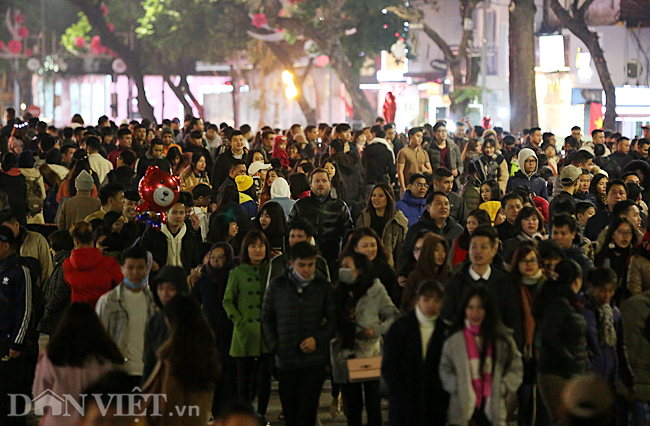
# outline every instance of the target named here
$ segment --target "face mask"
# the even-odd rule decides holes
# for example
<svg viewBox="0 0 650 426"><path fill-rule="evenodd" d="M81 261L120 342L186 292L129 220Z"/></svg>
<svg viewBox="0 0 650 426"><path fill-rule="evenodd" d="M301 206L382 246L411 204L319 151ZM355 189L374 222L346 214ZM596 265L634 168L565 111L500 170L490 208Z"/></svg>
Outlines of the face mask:
<svg viewBox="0 0 650 426"><path fill-rule="evenodd" d="M352 272L352 270L348 268L340 268L339 271L339 281L348 284L353 284L356 279L356 278Z"/></svg>
<svg viewBox="0 0 650 426"><path fill-rule="evenodd" d="M148 277L144 278L141 283L137 284L135 284L131 282L125 277L124 277L123 281L126 286L132 289L140 289L146 286L148 281Z"/></svg>

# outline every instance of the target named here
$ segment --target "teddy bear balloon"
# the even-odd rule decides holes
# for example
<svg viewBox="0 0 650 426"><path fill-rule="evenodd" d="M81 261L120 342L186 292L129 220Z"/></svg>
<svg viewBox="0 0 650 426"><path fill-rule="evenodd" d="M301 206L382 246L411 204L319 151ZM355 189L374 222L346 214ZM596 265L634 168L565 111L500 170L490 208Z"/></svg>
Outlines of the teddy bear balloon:
<svg viewBox="0 0 650 426"><path fill-rule="evenodd" d="M179 178L159 169L157 166L150 166L141 180L140 180L138 188L140 196L143 202L136 210L138 214L137 220L145 221L156 227L160 227L161 222L167 224L167 218L166 211L174 205L178 201L180 183Z"/></svg>

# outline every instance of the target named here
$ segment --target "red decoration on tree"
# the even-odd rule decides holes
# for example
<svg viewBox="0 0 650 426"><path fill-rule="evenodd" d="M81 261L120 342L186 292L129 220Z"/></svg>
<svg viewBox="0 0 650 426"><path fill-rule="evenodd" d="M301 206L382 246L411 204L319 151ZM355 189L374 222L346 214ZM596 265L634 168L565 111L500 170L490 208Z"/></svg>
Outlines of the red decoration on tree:
<svg viewBox="0 0 650 426"><path fill-rule="evenodd" d="M100 37L96 35L91 38L91 46L99 46L100 44Z"/></svg>
<svg viewBox="0 0 650 426"><path fill-rule="evenodd" d="M23 39L28 37L29 35L29 31L27 27L26 26L22 26L17 29L17 34L19 38Z"/></svg>
<svg viewBox="0 0 650 426"><path fill-rule="evenodd" d="M387 122L392 122L395 120L396 108L395 95L391 92L387 92L385 97L385 101L382 109L383 115Z"/></svg>
<svg viewBox="0 0 650 426"><path fill-rule="evenodd" d="M22 42L18 40L10 40L8 44L8 50L13 54L17 54L21 52L22 50Z"/></svg>
<svg viewBox="0 0 650 426"><path fill-rule="evenodd" d="M258 13L253 15L252 24L254 26L257 28L260 28L267 24L267 19L264 13Z"/></svg>
<svg viewBox="0 0 650 426"><path fill-rule="evenodd" d="M16 14L14 17L14 22L18 24L22 24L24 21L24 16L21 14Z"/></svg>
<svg viewBox="0 0 650 426"><path fill-rule="evenodd" d="M112 57L117 57L117 55L113 50L109 49L108 50L108 54Z"/></svg>
<svg viewBox="0 0 650 426"><path fill-rule="evenodd" d="M0 39L0 51L5 49L6 48L6 44L2 41Z"/></svg>
<svg viewBox="0 0 650 426"><path fill-rule="evenodd" d="M323 67L329 64L329 56L323 55L319 55L321 56L317 56L316 61L316 66L319 67Z"/></svg>
<svg viewBox="0 0 650 426"><path fill-rule="evenodd" d="M24 55L30 57L33 55L33 50L30 48L29 48L24 51Z"/></svg>
<svg viewBox="0 0 650 426"><path fill-rule="evenodd" d="M484 129L491 129L493 122L493 121L489 115L486 115L483 119L483 125Z"/></svg>
<svg viewBox="0 0 650 426"><path fill-rule="evenodd" d="M115 27L114 26L112 23L107 23L107 26L110 32L113 32Z"/></svg>
<svg viewBox="0 0 650 426"><path fill-rule="evenodd" d="M102 13L104 16L108 15L108 7L104 4L102 4L100 8L102 12Z"/></svg>
<svg viewBox="0 0 650 426"><path fill-rule="evenodd" d="M84 48L86 44L86 39L83 37L79 36L75 38L74 46L77 48Z"/></svg>

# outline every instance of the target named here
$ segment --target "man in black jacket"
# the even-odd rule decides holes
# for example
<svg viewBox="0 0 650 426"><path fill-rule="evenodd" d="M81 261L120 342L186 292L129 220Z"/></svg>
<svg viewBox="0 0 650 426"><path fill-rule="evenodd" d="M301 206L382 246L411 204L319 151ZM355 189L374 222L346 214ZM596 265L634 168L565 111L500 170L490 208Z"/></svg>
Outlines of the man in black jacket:
<svg viewBox="0 0 650 426"><path fill-rule="evenodd" d="M449 396L442 387L438 369L444 342L449 334L449 324L439 313L443 302L444 289L441 284L434 281L426 281L418 288L418 296L415 309L394 322L384 338L384 353L382 361L382 375L388 387L389 411L389 425L394 426L442 426L446 425Z"/></svg>
<svg viewBox="0 0 650 426"><path fill-rule="evenodd" d="M517 216L523 207L523 199L518 195L514 193L511 193L504 196L501 201L501 205L505 212L506 220L495 228L498 232L499 239L504 242L511 238L515 237L517 234L514 225Z"/></svg>
<svg viewBox="0 0 650 426"><path fill-rule="evenodd" d="M151 142L150 147L143 158L140 158L137 162L136 167L137 181L139 182L146 172L149 166L158 166L159 169L171 174L171 167L169 161L164 156L164 145L162 139L154 138Z"/></svg>
<svg viewBox="0 0 650 426"><path fill-rule="evenodd" d="M585 237L592 241L597 241L600 232L614 220L613 211L615 204L626 199L627 199L627 188L622 180L613 180L607 183L607 210L605 210L598 212L588 220L585 229Z"/></svg>
<svg viewBox="0 0 650 426"><path fill-rule="evenodd" d="M29 363L28 357L25 353L28 329L32 315L32 278L27 267L23 266L15 246L16 239L12 230L5 226L0 226L0 355L2 359L0 367L0 416L7 425L25 425L25 417L8 417L10 406L8 394L17 393L25 393L31 384L26 384L27 370ZM22 414L24 407L24 402L23 398L17 398L18 406L15 411Z"/></svg>
<svg viewBox="0 0 650 426"><path fill-rule="evenodd" d="M343 238L353 227L352 221L348 207L343 200L332 198L330 194L331 184L329 176L324 169L318 168L313 171L310 177L311 196L298 200L294 205L288 217L288 227L291 228L293 222L298 219L304 220L311 224L316 231L315 240L317 245L330 266L330 271L334 276L338 269L336 263Z"/></svg>
<svg viewBox="0 0 650 426"><path fill-rule="evenodd" d="M389 149L388 144L385 139L385 131L379 126L373 126L371 131L375 134L375 138L367 144L363 151L362 162L366 177L366 183L369 187L374 185L379 182L392 183L397 183L397 173L395 160L393 155Z"/></svg>
<svg viewBox="0 0 650 426"><path fill-rule="evenodd" d="M245 160L248 151L245 147L246 139L240 131L232 131L230 139L230 148L222 153L216 160L212 176L212 188L220 188L224 181L228 178L232 162L237 159L241 160Z"/></svg>
<svg viewBox="0 0 650 426"><path fill-rule="evenodd" d="M418 222L411 226L408 231L404 243L406 247L410 247L413 239L418 235L421 230L428 230L445 238L451 246L453 242L463 231L463 227L456 222L450 215L451 208L448 195L443 192L432 192L427 199L427 211L423 212Z"/></svg>
<svg viewBox="0 0 650 426"><path fill-rule="evenodd" d="M203 260L199 258L199 238L191 226L187 226L185 222L185 206L179 197L179 201L171 207L167 213L168 220L166 224L162 224L160 230L150 227L146 229L140 240L139 245L152 254L154 263L152 271L157 271L165 265L178 266L182 266L187 274Z"/></svg>
<svg viewBox="0 0 650 426"><path fill-rule="evenodd" d="M262 325L263 335L270 351L276 354L276 364L278 368L279 393L287 426L315 425L320 395L326 375L326 366L329 362L329 343L334 334L336 316L333 291L329 282L315 273L317 254L316 248L307 242L299 242L290 249L290 266L283 275L275 279L267 288L264 299L262 313Z"/></svg>
<svg viewBox="0 0 650 426"><path fill-rule="evenodd" d="M460 313L458 312L471 288L476 285L485 285L494 299L496 309L499 313L501 321L508 327L514 330L515 341L522 335L520 313L517 295L509 275L504 271L493 266L492 262L498 251L498 235L496 229L488 225L481 225L472 233L468 254L470 262L463 264L459 270L450 277L445 288L446 294L442 310L442 316L452 322Z"/></svg>

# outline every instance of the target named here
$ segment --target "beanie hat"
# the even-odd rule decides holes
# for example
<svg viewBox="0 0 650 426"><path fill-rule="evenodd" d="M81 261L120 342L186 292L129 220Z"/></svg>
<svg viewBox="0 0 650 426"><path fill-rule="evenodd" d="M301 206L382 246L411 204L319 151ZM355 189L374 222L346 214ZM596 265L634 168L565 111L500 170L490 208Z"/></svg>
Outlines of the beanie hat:
<svg viewBox="0 0 650 426"><path fill-rule="evenodd" d="M241 192L248 190L253 184L253 180L250 176L246 175L240 175L235 178L235 181L237 185L238 191Z"/></svg>
<svg viewBox="0 0 650 426"><path fill-rule="evenodd" d="M82 170L76 178L75 181L75 188L79 191L91 191L94 185L94 181L90 174L86 170Z"/></svg>

